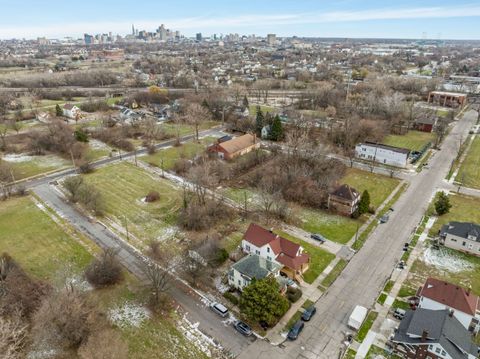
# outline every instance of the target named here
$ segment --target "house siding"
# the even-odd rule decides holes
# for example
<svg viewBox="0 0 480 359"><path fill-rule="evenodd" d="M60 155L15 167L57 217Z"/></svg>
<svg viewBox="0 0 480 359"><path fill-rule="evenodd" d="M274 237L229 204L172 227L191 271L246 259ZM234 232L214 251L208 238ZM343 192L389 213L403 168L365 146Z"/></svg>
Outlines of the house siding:
<svg viewBox="0 0 480 359"><path fill-rule="evenodd" d="M457 236L447 233L445 237L441 241L442 244L449 248L457 250L471 255L480 256L480 242L472 240Z"/></svg>
<svg viewBox="0 0 480 359"><path fill-rule="evenodd" d="M397 167L406 167L408 162L408 153L403 153L388 149L374 146L375 145L363 144L358 144L355 148L355 153L356 157L361 159L368 160L372 160L376 162Z"/></svg>

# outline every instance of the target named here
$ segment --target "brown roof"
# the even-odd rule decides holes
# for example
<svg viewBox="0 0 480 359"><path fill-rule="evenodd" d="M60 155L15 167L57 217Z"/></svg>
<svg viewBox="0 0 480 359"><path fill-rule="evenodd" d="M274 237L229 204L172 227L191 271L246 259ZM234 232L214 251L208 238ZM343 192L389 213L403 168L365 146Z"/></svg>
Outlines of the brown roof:
<svg viewBox="0 0 480 359"><path fill-rule="evenodd" d="M422 288L420 288L419 295L423 297L428 298L452 308L469 314L475 316L476 311L479 304L478 301L478 296L465 289L454 284L433 278L428 278Z"/></svg>
<svg viewBox="0 0 480 359"><path fill-rule="evenodd" d="M70 104L65 104L63 107L64 109L69 110L73 109L74 105Z"/></svg>
<svg viewBox="0 0 480 359"><path fill-rule="evenodd" d="M348 184L344 184L340 186L337 189L331 193L332 195L349 201L353 201L359 197L359 193L352 186L351 188Z"/></svg>
<svg viewBox="0 0 480 359"><path fill-rule="evenodd" d="M243 135L221 143L218 146L223 148L227 153L235 153L242 150L252 146L256 144L257 142L255 138L255 137L250 134L247 134Z"/></svg>
<svg viewBox="0 0 480 359"><path fill-rule="evenodd" d="M292 269L298 269L303 264L309 262L309 256L305 253L298 255L297 254L301 246L270 231L252 222L242 238L259 248L269 244L273 252L278 257L274 258L280 263Z"/></svg>

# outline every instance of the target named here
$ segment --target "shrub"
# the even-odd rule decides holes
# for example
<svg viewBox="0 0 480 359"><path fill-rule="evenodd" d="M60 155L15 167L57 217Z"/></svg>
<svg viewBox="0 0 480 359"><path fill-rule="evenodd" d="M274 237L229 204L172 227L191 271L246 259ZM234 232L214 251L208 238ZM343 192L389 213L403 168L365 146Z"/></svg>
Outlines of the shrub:
<svg viewBox="0 0 480 359"><path fill-rule="evenodd" d="M239 299L233 294L227 291L222 295L233 304L236 305L240 304L239 303Z"/></svg>
<svg viewBox="0 0 480 359"><path fill-rule="evenodd" d="M160 194L156 191L150 191L145 198L145 202L149 203L157 201L160 199Z"/></svg>
<svg viewBox="0 0 480 359"><path fill-rule="evenodd" d="M302 296L302 292L300 289L296 288L289 287L287 291L287 297L290 302L294 303L298 301L301 297Z"/></svg>
<svg viewBox="0 0 480 359"><path fill-rule="evenodd" d="M119 283L123 278L122 269L121 265L117 259L114 251L110 249L106 249L99 257L93 259L85 271L85 276L89 283L90 283L96 287L103 287Z"/></svg>
<svg viewBox="0 0 480 359"><path fill-rule="evenodd" d="M88 133L86 132L82 129L79 129L75 131L74 134L75 139L80 142L87 143L88 141Z"/></svg>
<svg viewBox="0 0 480 359"><path fill-rule="evenodd" d="M437 199L434 204L436 213L441 216L442 215L448 213L450 209L452 206L449 199L448 195L444 192L442 191L437 195Z"/></svg>

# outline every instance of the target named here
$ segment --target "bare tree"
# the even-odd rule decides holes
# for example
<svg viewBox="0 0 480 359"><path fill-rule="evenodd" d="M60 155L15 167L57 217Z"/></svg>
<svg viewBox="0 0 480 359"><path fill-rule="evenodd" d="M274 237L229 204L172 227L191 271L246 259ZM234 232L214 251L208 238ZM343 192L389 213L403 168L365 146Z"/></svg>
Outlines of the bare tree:
<svg viewBox="0 0 480 359"><path fill-rule="evenodd" d="M185 115L185 122L193 126L195 133L195 139L199 142L199 128L201 124L205 122L211 118L209 111L198 103L189 103L184 111Z"/></svg>
<svg viewBox="0 0 480 359"><path fill-rule="evenodd" d="M121 265L116 256L118 251L110 248L107 248L97 257L93 259L89 266L85 269L85 276L90 283L97 287L103 287L119 283L123 277Z"/></svg>
<svg viewBox="0 0 480 359"><path fill-rule="evenodd" d="M21 320L20 314L16 313L11 313L10 318L7 318L0 316L0 349L1 357L5 359L16 359L22 357L22 352L26 344L28 331L28 325Z"/></svg>

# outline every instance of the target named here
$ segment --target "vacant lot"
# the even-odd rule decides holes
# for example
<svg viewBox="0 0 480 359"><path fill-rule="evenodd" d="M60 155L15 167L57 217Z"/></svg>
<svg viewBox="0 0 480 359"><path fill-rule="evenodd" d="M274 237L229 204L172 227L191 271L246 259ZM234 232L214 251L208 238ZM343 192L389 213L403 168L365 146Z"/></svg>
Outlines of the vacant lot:
<svg viewBox="0 0 480 359"><path fill-rule="evenodd" d="M155 154L141 157L142 160L154 166L161 168L162 166L162 160L163 162L163 169L168 170L172 169L176 161L182 158L189 160L195 158L195 156L205 153L207 146L214 142L216 138L210 137L202 138L199 144L197 141L191 141L184 143L180 146L176 147L172 147L157 151Z"/></svg>
<svg viewBox="0 0 480 359"><path fill-rule="evenodd" d="M179 133L179 136L183 136L187 135L194 134L194 127L186 124L163 123L160 127L168 134L175 136ZM199 126L200 131L209 129L216 126L221 123L214 121L206 121Z"/></svg>
<svg viewBox="0 0 480 359"><path fill-rule="evenodd" d="M52 171L58 170L72 166L71 162L55 155L36 156L32 156L21 154L9 154L4 156L2 160L10 164L13 169L14 175L16 180L27 178Z"/></svg>
<svg viewBox="0 0 480 359"><path fill-rule="evenodd" d="M393 191L397 187L400 182L398 179L359 170L359 169L348 168L345 176L340 182L348 184L361 193L365 190L369 192L372 205L377 209Z"/></svg>
<svg viewBox="0 0 480 359"><path fill-rule="evenodd" d="M291 241L300 245L304 248L305 252L310 255L310 264L309 269L305 272L303 276L305 281L306 282L311 284L324 270L335 257L335 255L328 252L316 246L281 231L276 231L277 234Z"/></svg>
<svg viewBox="0 0 480 359"><path fill-rule="evenodd" d="M90 261L91 256L82 245L72 239L68 233L51 219L45 212L40 209L30 197L23 197L10 199L1 203L0 210L0 250L7 252L21 264L23 268L38 278L52 279L56 272L68 266L74 271L78 271Z"/></svg>
<svg viewBox="0 0 480 359"><path fill-rule="evenodd" d="M456 181L462 183L465 187L480 188L480 137L476 136L460 168L457 176L455 179Z"/></svg>
<svg viewBox="0 0 480 359"><path fill-rule="evenodd" d="M449 196L452 207L448 213L439 217L435 223L430 231L431 235L437 234L440 229L442 225L452 221L469 222L480 223L480 198L472 197L463 195L455 194L450 194Z"/></svg>
<svg viewBox="0 0 480 359"><path fill-rule="evenodd" d="M129 232L145 243L155 239L161 240L173 235L175 231L174 226L176 222L177 211L182 202L181 195L174 186L164 179L154 177L145 171L129 163L122 162L118 164L104 167L91 174L85 176L85 180L96 187L103 195L106 207L105 211L107 216L123 228L127 227ZM151 191L157 191L160 195L160 199L153 203L145 203L143 199Z"/></svg>
<svg viewBox="0 0 480 359"><path fill-rule="evenodd" d="M413 151L418 151L422 149L428 142L432 142L434 139L434 134L425 132L417 131L410 131L404 135L390 135L385 138L383 142L388 145L398 147L405 148L409 149Z"/></svg>

